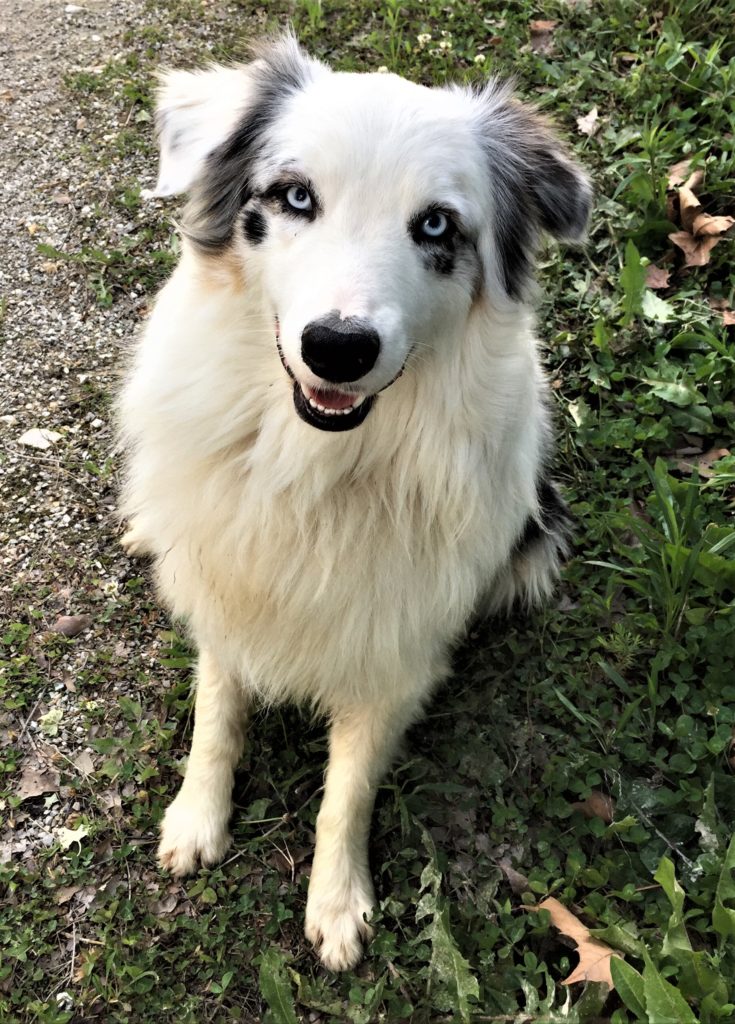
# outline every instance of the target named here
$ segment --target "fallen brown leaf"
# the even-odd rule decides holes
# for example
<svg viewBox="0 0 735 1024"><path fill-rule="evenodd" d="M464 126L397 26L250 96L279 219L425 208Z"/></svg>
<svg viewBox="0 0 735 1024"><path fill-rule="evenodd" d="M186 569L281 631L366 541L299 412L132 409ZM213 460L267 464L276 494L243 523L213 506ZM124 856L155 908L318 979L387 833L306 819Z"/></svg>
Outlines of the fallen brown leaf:
<svg viewBox="0 0 735 1024"><path fill-rule="evenodd" d="M552 897L542 901L536 908L528 908L535 911L548 910L553 925L563 934L570 938L576 943L580 963L562 984L569 985L579 982L597 981L607 984L610 989L614 989L610 968L611 956L622 956L600 941L592 938L590 932L582 922L556 899Z"/></svg>
<svg viewBox="0 0 735 1024"><path fill-rule="evenodd" d="M703 183L703 170L697 170L691 174L678 190L679 218L683 230L669 234L669 239L685 253L684 266L705 266L709 261L711 251L720 240L723 234L735 225L735 218L728 216L714 216L704 212L695 192ZM672 201L669 217L675 212L675 206Z"/></svg>
<svg viewBox="0 0 735 1024"><path fill-rule="evenodd" d="M608 796L599 791L593 790L584 801L575 802L571 805L574 809L580 811L586 818L601 818L605 823L610 824L614 818L615 805L613 800Z"/></svg>
<svg viewBox="0 0 735 1024"><path fill-rule="evenodd" d="M75 637L92 624L92 616L85 614L82 615L60 616L51 628L52 631L59 633L69 638Z"/></svg>
<svg viewBox="0 0 735 1024"><path fill-rule="evenodd" d="M660 268L654 264L650 264L646 269L646 286L655 290L669 287L670 271Z"/></svg>
<svg viewBox="0 0 735 1024"><path fill-rule="evenodd" d="M685 231L669 233L668 238L685 253L684 266L689 267L705 266L709 261L711 252L720 240L720 236L705 236L697 238Z"/></svg>
<svg viewBox="0 0 735 1024"><path fill-rule="evenodd" d="M55 891L55 900L57 904L62 905L66 903L70 900L79 892L82 887L79 885L70 885L72 886L60 887Z"/></svg>
<svg viewBox="0 0 735 1024"><path fill-rule="evenodd" d="M95 767L93 759L88 751L84 751L74 759L74 765L83 776L88 776L94 773Z"/></svg>
<svg viewBox="0 0 735 1024"><path fill-rule="evenodd" d="M691 159L685 159L676 163L669 169L668 180L668 186L671 190L681 185L685 182L689 175L691 163Z"/></svg>
<svg viewBox="0 0 735 1024"><path fill-rule="evenodd" d="M599 128L598 117L599 117L597 105L591 109L587 115L581 116L576 119L576 122L579 132L591 138L596 133Z"/></svg>
<svg viewBox="0 0 735 1024"><path fill-rule="evenodd" d="M727 299L720 297L715 297L709 296L707 301L711 309L720 314L724 325L729 326L735 325L735 312L730 307Z"/></svg>
<svg viewBox="0 0 735 1024"><path fill-rule="evenodd" d="M677 461L677 466L682 472L691 473L696 469L700 477L708 478L714 476L715 472L711 468L713 464L721 459L730 455L730 450L723 448L713 448L706 452L699 454L697 458L693 459L683 458ZM684 450L679 450L676 454L684 454Z"/></svg>
<svg viewBox="0 0 735 1024"><path fill-rule="evenodd" d="M498 866L502 871L512 890L515 894L519 895L529 890L529 880L525 875L513 868L508 857L504 857L498 861Z"/></svg>
<svg viewBox="0 0 735 1024"><path fill-rule="evenodd" d="M537 53L550 54L553 50L554 46L553 37L553 32L558 23L557 21L549 20L532 20L529 25L530 33L530 45L532 50Z"/></svg>
<svg viewBox="0 0 735 1024"><path fill-rule="evenodd" d="M60 780L58 773L47 770L39 770L27 765L23 771L15 795L22 801L40 796L44 794L56 792L59 788Z"/></svg>

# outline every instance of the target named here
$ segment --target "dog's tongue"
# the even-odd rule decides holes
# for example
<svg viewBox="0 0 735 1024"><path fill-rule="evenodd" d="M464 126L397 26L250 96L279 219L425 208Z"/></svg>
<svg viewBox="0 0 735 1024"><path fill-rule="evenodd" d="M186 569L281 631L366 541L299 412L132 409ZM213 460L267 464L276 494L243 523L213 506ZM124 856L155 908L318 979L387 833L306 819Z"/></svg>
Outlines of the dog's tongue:
<svg viewBox="0 0 735 1024"><path fill-rule="evenodd" d="M335 410L340 410L348 408L355 404L356 396L330 389L322 389L318 390L308 387L304 388L306 395L319 405L326 409Z"/></svg>

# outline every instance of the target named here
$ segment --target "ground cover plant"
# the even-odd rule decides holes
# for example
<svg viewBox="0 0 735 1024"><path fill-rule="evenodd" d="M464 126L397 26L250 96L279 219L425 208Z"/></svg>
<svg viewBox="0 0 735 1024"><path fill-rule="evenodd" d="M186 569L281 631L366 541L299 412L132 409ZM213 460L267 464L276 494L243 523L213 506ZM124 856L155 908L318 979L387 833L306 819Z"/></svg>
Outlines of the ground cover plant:
<svg viewBox="0 0 735 1024"><path fill-rule="evenodd" d="M537 613L476 624L456 658L455 672L380 789L370 848L378 895L375 939L359 969L337 978L320 969L301 936L306 886L325 755L324 729L293 709L275 710L255 721L235 792L234 846L225 863L180 884L162 875L154 863L156 825L178 785L191 724L190 649L156 606L145 568L118 553L112 516L99 525L96 552L40 553L29 571L7 583L10 613L1 633L0 840L10 852L0 867L0 1021L27 1022L377 1021L714 1022L735 1020L735 467L735 292L730 219L735 213L735 47L727 3L490 3L392 0L219 5L178 0L160 7L141 4L112 60L66 75L65 103L91 127L85 161L114 167L113 183L82 190L94 236L66 245L38 242L38 257L83 282L91 305L140 315L176 258L175 204L145 203L139 192L152 181L151 90L156 66L242 57L248 39L292 19L306 48L342 69L395 71L428 84L514 73L520 91L554 117L595 180L597 199L588 245L578 252L550 247L542 253L539 316L559 438L558 474L576 519L575 550L555 600ZM64 448L58 466L102 507L112 503L117 463L103 436ZM74 389L74 408L104 419L112 391L83 381ZM60 739L70 717L81 752L71 755ZM132 225L123 235L112 226L123 217Z"/></svg>

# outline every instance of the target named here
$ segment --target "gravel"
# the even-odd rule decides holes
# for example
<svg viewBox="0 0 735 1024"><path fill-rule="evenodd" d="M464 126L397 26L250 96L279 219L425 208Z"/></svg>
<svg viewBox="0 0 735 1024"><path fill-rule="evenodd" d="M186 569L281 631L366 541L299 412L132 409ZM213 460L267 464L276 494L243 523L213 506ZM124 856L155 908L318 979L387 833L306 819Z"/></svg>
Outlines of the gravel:
<svg viewBox="0 0 735 1024"><path fill-rule="evenodd" d="M154 612L141 624L136 607L125 601L126 583L145 571L127 559L118 548L110 407L123 351L138 331L146 300L143 286L134 286L105 310L96 301L82 263L49 252L78 254L91 245L106 248L134 230L136 213L124 220L114 197L120 181L138 179L149 185L154 169L143 154L125 155L110 145L125 126L125 106L69 89L69 77L82 72L94 75L127 52L126 28L155 20L156 11L143 3L90 0L81 6L50 0L4 0L0 18L0 309L0 636L12 622L32 624L31 661L0 685L0 747L20 749L19 768L61 771L66 783L51 795L25 800L16 811L8 800L0 800L0 859L32 856L35 849L51 844L59 827L73 825L83 808L78 791L86 775L73 764L85 751L97 768L102 759L88 744L96 738L120 729L118 699L122 693L138 697L140 671L157 669L161 621ZM51 629L60 616L91 616L89 627L51 656ZM55 734L44 735L43 718L56 709L62 713ZM7 642L2 656L18 654Z"/></svg>

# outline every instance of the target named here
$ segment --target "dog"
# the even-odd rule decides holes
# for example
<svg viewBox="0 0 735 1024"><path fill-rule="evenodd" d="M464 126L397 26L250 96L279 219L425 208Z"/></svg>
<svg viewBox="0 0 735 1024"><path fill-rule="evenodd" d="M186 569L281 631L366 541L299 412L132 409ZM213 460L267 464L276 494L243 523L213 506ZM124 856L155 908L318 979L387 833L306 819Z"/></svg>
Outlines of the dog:
<svg viewBox="0 0 735 1024"><path fill-rule="evenodd" d="M156 101L160 170L154 196L187 193L180 263L158 297L137 349L119 403L120 432L127 457L120 512L130 525L123 544L153 557L158 591L174 616L185 621L199 652L193 738L184 783L163 818L158 858L177 877L221 860L228 846L232 787L249 713L255 705L294 700L322 712L329 720L329 755L305 915L305 933L328 969L353 968L369 938L374 895L368 861L369 828L376 789L400 739L449 670L451 652L472 617L550 594L567 546L567 512L548 470L552 444L544 380L535 343L532 308L534 251L543 232L572 242L583 238L591 203L591 186L541 117L515 99L505 83L427 88L388 73L338 73L305 54L289 34L264 44L245 65L163 73Z"/></svg>

